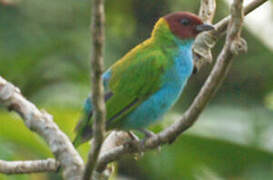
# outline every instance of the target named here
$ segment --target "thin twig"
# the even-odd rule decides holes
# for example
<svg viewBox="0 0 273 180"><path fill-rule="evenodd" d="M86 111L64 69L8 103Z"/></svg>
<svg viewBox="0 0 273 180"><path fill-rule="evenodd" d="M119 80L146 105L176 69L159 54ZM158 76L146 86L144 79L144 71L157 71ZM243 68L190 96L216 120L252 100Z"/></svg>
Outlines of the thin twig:
<svg viewBox="0 0 273 180"><path fill-rule="evenodd" d="M82 173L83 169L83 161L74 147L71 143L69 139L59 128L54 122L51 115L44 111L40 111L37 107L22 96L19 89L4 79L0 75L0 103L2 104L10 110L17 112L21 116L24 121L25 125L31 130L35 132L41 136L46 141L54 155L57 161L59 161L61 166L63 169L63 178L70 180L78 180Z"/></svg>
<svg viewBox="0 0 273 180"><path fill-rule="evenodd" d="M31 173L50 172L56 172L59 167L59 163L54 160L56 159L48 159L44 160L40 160L24 161L10 161L12 162L0 160L0 173L9 174L22 174Z"/></svg>
<svg viewBox="0 0 273 180"><path fill-rule="evenodd" d="M83 180L89 180L92 175L94 169L96 164L104 137L105 129L105 119L106 113L104 99L104 92L102 79L103 67L103 62L104 40L104 20L105 22L104 13L104 0L93 0L92 7L93 7L92 14L92 27L91 25L93 39L92 46L92 52L93 52L91 60L92 70L92 99L94 107L94 115L93 134L94 140L93 138L91 149L88 155L88 159L83 176Z"/></svg>
<svg viewBox="0 0 273 180"><path fill-rule="evenodd" d="M182 117L181 119L175 122L175 123L158 134L146 140L144 147L140 145L139 148L137 148L130 146L119 146L115 148L110 150L101 157L98 164L97 169L99 171L103 171L107 163L119 159L122 155L134 152L138 152L139 150L143 152L148 150L153 149L163 144L171 142L194 124L198 117L217 90L226 76L229 70L233 60L234 55L242 52L246 51L246 45L245 41L240 38L240 34L242 26L242 0L236 0L231 9L236 9L236 11L231 11L232 15L230 22L230 27L228 28L228 32L225 45L217 59L212 71L206 81L204 85L197 96L192 104Z"/></svg>

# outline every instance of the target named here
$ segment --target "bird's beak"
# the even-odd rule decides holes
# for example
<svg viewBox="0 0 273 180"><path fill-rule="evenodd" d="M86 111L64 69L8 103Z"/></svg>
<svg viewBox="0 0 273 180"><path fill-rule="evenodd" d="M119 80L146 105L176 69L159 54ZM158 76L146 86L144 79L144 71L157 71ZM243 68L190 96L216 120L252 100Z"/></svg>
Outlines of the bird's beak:
<svg viewBox="0 0 273 180"><path fill-rule="evenodd" d="M199 32L208 31L216 29L211 25L207 24L201 24L196 26L196 31Z"/></svg>

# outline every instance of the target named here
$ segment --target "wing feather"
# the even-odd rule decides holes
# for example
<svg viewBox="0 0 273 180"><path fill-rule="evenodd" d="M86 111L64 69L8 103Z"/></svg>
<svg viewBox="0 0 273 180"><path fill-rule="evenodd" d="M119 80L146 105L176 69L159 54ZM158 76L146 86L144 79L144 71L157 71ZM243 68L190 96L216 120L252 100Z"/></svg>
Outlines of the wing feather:
<svg viewBox="0 0 273 180"><path fill-rule="evenodd" d="M164 55L159 51L155 51L150 53L145 56L141 55L134 58L130 60L125 61L112 67L112 76L109 82L109 87L113 95L106 103L107 111L107 124L108 128L118 128L122 121L122 117L126 116L130 112L133 110L155 92L161 88L161 78L166 66L164 59Z"/></svg>

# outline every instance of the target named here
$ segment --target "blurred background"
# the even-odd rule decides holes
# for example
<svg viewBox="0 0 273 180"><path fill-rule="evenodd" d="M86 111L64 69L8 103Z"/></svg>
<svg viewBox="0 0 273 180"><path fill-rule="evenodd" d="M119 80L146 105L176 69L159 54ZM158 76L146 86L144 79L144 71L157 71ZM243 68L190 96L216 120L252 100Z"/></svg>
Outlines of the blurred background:
<svg viewBox="0 0 273 180"><path fill-rule="evenodd" d="M125 157L119 163L118 176L113 179L158 180L175 179L196 180L273 180L273 174L273 33L273 2L269 1L246 18L243 34L248 43L249 49L248 53L237 57L229 75L194 127L178 138L174 144L162 147L161 152L154 151L146 153L143 158ZM90 33L90 0L60 0L56 1L32 0L0 0L0 75L20 88L25 96L39 107L45 109L54 116L55 121L59 126L72 140L75 135L73 129L79 118L83 101L90 91L89 66L91 44ZM158 18L170 12L184 10L198 13L199 1L182 0L178 1L159 0L155 1L147 0L119 0L117 1L106 1L106 47L105 66L108 67L121 57L129 50L149 36L154 24ZM25 127L21 119L14 113L7 112L4 108L0 106L0 159L7 160L25 160L46 158L52 155L44 141ZM197 74L192 76L180 100L161 124L151 127L153 131L157 132L179 118L195 97L213 65L207 65ZM34 180L61 179L61 175L41 173L39 174L7 176L0 174L0 180ZM228 14L228 0L218 0L215 23ZM90 145L86 144L78 148L85 159ZM220 40L213 52L215 58L222 46L224 40Z"/></svg>

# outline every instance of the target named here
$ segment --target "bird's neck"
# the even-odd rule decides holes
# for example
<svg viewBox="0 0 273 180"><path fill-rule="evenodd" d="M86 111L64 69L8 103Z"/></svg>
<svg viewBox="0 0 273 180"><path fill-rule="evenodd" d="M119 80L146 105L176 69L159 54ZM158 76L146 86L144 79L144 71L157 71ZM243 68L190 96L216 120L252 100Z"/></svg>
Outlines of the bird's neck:
<svg viewBox="0 0 273 180"><path fill-rule="evenodd" d="M175 36L171 31L166 21L162 18L156 23L156 24L152 33L151 40L159 46L163 50L165 54L168 58L168 61L172 66L171 70L177 72L176 77L180 77L178 79L182 80L188 78L192 72L193 68L192 51L192 47L194 40L193 38L189 38L183 40Z"/></svg>
<svg viewBox="0 0 273 180"><path fill-rule="evenodd" d="M158 44L159 44L164 47L171 47L177 49L181 49L182 46L185 50L191 50L194 40L193 38L189 38L182 40L175 36L171 31L168 24L167 23L163 18L160 18L154 27L154 28L151 35L151 39Z"/></svg>

